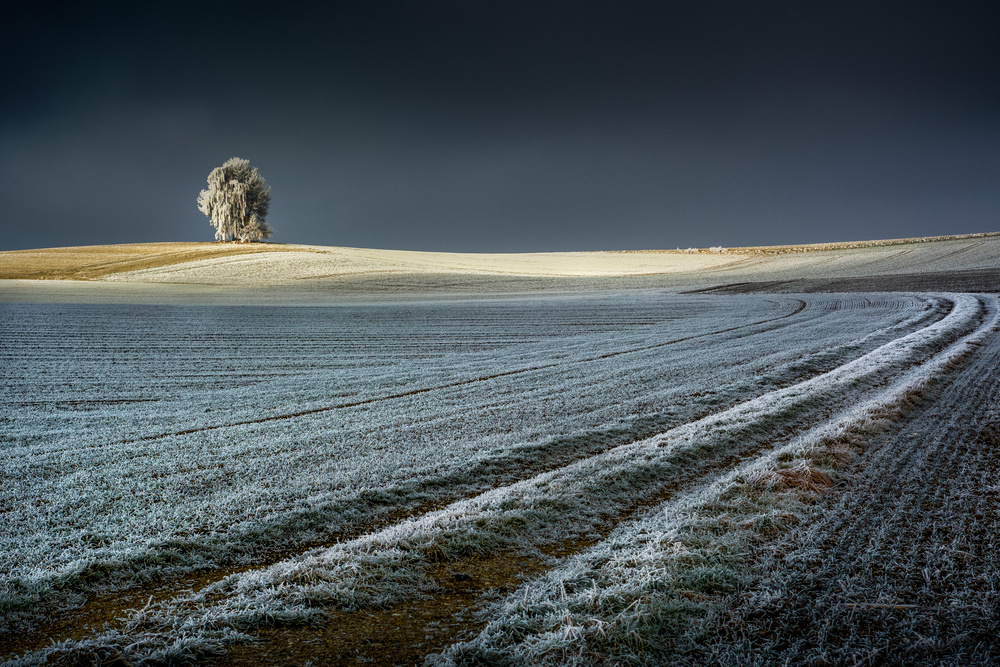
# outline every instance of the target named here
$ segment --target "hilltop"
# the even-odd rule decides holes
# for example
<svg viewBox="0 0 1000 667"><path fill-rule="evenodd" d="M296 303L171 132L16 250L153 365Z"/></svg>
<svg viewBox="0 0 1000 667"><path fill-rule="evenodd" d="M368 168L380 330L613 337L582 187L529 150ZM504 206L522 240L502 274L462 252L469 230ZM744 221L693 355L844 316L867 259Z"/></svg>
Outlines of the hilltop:
<svg viewBox="0 0 1000 667"><path fill-rule="evenodd" d="M161 243L90 246L0 252L0 300L78 300L159 302L314 303L340 299L407 297L431 294L499 294L606 289L662 288L677 291L994 291L1000 289L1000 233L955 236L800 245L672 250L519 253L452 253L277 244Z"/></svg>

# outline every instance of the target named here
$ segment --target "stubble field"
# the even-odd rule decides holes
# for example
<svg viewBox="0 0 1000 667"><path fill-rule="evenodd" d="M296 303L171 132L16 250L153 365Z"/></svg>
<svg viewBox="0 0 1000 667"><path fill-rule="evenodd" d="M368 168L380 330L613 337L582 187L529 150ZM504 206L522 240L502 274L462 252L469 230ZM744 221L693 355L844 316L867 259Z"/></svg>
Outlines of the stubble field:
<svg viewBox="0 0 1000 667"><path fill-rule="evenodd" d="M984 292L727 294L660 289L578 290L572 293L349 303L319 306L0 303L0 515L2 548L0 646L9 664L152 664L191 661L209 664L582 664L987 663L997 660L998 513L996 364L1000 357L997 298Z"/></svg>

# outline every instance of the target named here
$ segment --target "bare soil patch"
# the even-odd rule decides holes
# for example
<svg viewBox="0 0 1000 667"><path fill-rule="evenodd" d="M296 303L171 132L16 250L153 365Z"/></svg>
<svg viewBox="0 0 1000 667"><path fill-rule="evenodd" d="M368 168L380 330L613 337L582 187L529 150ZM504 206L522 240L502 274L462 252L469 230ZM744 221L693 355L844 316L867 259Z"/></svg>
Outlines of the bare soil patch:
<svg viewBox="0 0 1000 667"><path fill-rule="evenodd" d="M544 560L512 554L498 554L490 556L471 556L437 566L431 575L440 589L431 599L409 600L386 609L372 609L335 613L320 627L280 627L261 630L259 643L229 647L226 655L208 662L219 667L240 667L264 664L293 667L310 661L319 667L364 664L383 665L419 665L427 655L438 652L454 642L469 638L486 624L475 613L486 595L508 593L523 579L544 569Z"/></svg>

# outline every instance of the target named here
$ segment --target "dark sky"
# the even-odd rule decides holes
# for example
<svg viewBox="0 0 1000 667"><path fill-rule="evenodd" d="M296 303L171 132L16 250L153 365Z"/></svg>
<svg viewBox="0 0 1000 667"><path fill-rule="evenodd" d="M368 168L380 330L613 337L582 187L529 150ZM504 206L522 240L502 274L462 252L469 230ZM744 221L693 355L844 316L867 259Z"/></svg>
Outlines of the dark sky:
<svg viewBox="0 0 1000 667"><path fill-rule="evenodd" d="M271 224L276 242L455 251L585 250L815 242L995 231L1000 221L1000 39L987 2L627 1L364 0L318 9L292 3L143 3L124 11L118 3L28 4L4 17L0 119L0 249L161 240L210 241L214 232L194 202L210 170L234 155L250 159L272 187Z"/></svg>

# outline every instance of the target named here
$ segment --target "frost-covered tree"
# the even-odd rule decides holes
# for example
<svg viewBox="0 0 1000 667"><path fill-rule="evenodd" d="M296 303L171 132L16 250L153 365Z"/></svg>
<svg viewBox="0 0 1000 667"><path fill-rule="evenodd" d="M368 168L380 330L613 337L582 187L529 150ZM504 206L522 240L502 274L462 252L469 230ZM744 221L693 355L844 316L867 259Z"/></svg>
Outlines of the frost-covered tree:
<svg viewBox="0 0 1000 667"><path fill-rule="evenodd" d="M248 160L233 157L208 175L208 189L201 191L198 197L198 209L207 216L216 230L215 238L220 241L235 240L242 242L257 241L269 238L272 232L265 220L270 203L270 189L255 167L251 167Z"/></svg>

